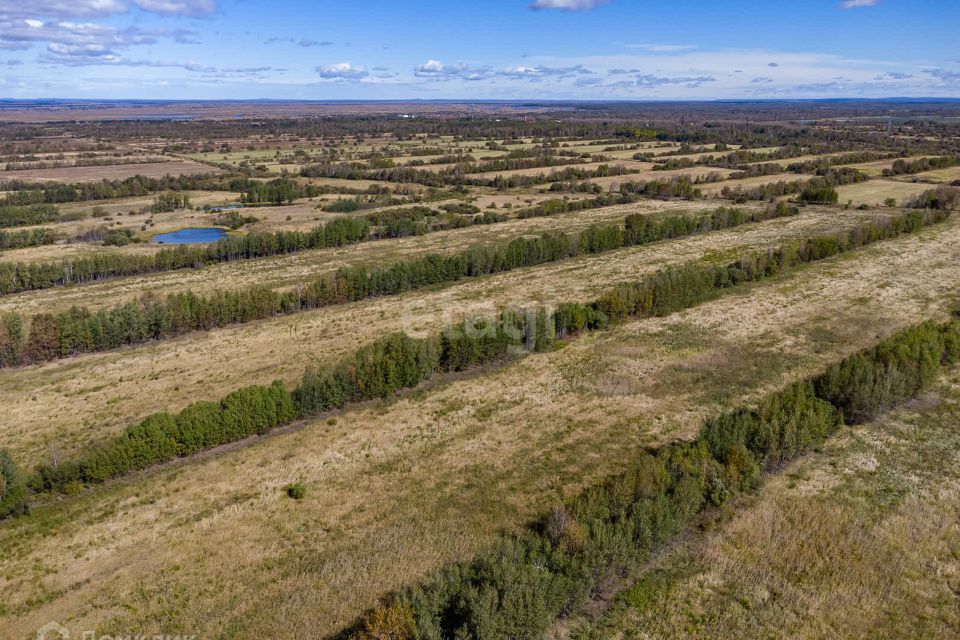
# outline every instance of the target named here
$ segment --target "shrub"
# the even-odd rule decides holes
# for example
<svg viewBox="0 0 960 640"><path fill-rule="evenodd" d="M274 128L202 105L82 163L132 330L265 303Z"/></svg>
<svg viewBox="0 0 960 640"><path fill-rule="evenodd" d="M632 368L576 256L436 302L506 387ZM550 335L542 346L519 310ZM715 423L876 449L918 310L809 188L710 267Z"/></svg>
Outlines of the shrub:
<svg viewBox="0 0 960 640"><path fill-rule="evenodd" d="M6 449L0 449L0 519L27 513L29 509L27 489L24 478Z"/></svg>
<svg viewBox="0 0 960 640"><path fill-rule="evenodd" d="M286 485L285 490L287 496L295 500L301 500L305 497L307 490L305 485L299 482Z"/></svg>

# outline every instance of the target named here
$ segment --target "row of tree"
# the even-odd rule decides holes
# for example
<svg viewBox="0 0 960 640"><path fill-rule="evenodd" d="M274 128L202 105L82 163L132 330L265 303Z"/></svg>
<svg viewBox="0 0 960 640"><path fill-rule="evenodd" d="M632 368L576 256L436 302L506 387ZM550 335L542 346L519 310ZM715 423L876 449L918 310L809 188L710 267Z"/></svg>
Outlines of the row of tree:
<svg viewBox="0 0 960 640"><path fill-rule="evenodd" d="M723 267L699 263L663 270L634 283L620 285L589 304L567 303L551 314L547 309L503 311L497 319L469 321L428 338L416 339L399 333L388 335L334 364L307 370L300 386L289 393L280 381L268 387L249 387L229 395L218 403L197 402L175 416L165 413L151 415L114 438L95 444L73 462L39 466L29 485L36 491L69 490L80 484L96 482L268 430L292 420L367 399L384 397L419 384L440 372L462 370L523 352L548 350L558 337L566 337L628 318L663 315L698 304L739 283L759 280L804 263L811 262L944 219L945 214L911 212L891 223L865 223L853 232L830 236L817 236L749 256ZM858 364L830 371L814 386L855 420L865 416L864 401L885 407L918 387L911 379L930 380L918 367L888 366L898 358L915 357L916 349L879 350L875 359L887 364L881 375ZM949 331L937 329L936 335L960 356L960 327L953 323ZM876 391L852 393L837 391L856 383ZM791 450L784 444L776 452ZM777 441L794 441L784 436Z"/></svg>
<svg viewBox="0 0 960 640"><path fill-rule="evenodd" d="M36 225L57 220L60 212L56 206L45 204L24 205L8 204L1 204L0 209L0 228Z"/></svg>
<svg viewBox="0 0 960 640"><path fill-rule="evenodd" d="M723 197L732 199L738 202L744 202L748 200L767 200L778 197L795 194L800 196L801 201L835 203L835 191L831 195L830 190L842 185L863 182L869 179L868 175L856 169L848 167L836 167L822 170L822 174L807 180L785 181L781 180L746 189L739 186L734 187L724 186L721 192Z"/></svg>
<svg viewBox="0 0 960 640"><path fill-rule="evenodd" d="M44 227L31 229L12 231L0 230L0 250L5 249L15 249L52 244L58 241L62 236L58 231L52 228Z"/></svg>
<svg viewBox="0 0 960 640"><path fill-rule="evenodd" d="M814 449L849 421L862 421L915 396L930 385L943 366L960 362L960 319L942 324L924 323L901 332L875 346L833 365L826 373L769 395L754 406L745 406L705 421L696 440L666 445L653 452L640 453L627 470L582 491L578 496L554 507L524 533L503 536L471 560L441 569L426 583L396 592L344 634L352 640L434 638L463 638L488 639L541 637L560 616L582 611L597 591L629 574L692 523L706 509L719 507L738 495L757 490L763 475Z"/></svg>
<svg viewBox="0 0 960 640"><path fill-rule="evenodd" d="M429 254L377 268L349 267L307 281L291 289L275 290L257 285L244 289L203 294L190 291L171 294L164 299L149 293L138 300L95 311L79 306L59 314L38 313L28 319L14 312L0 316L0 366L15 366L115 348L233 324L379 296L392 295L431 286L567 259L578 255L598 253L737 226L748 223L796 214L798 209L780 204L768 208L749 211L721 207L708 213L651 217L637 214L627 216L622 225L595 225L577 234L546 233L536 238L520 238L498 245L477 245L451 255Z"/></svg>
<svg viewBox="0 0 960 640"><path fill-rule="evenodd" d="M317 226L308 232L294 231L260 232L228 237L204 246L181 246L166 248L150 255L111 253L102 253L56 262L0 262L0 295L72 284L78 284L126 276L199 267L210 264L258 258L293 253L306 250L342 246L362 242L370 237L370 226L365 220L343 217Z"/></svg>

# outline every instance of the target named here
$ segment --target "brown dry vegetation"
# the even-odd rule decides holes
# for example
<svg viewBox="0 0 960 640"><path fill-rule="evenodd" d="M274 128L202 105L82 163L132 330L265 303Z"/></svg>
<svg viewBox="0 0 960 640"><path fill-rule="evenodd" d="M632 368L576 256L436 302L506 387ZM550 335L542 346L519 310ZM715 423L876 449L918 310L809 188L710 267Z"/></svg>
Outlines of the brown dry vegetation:
<svg viewBox="0 0 960 640"><path fill-rule="evenodd" d="M375 241L340 248L313 250L283 256L211 265L200 270L182 270L87 284L65 288L40 290L0 297L0 311L62 310L77 304L98 308L136 297L148 291L164 293L189 289L232 289L258 284L273 287L291 286L313 276L334 271L344 265L380 265L427 252L455 252L476 244L494 244L527 234L534 236L545 231L576 231L594 224L619 222L631 213L686 212L710 210L702 203L675 203L644 202L555 216L509 221L487 226L474 226L413 237ZM90 245L69 245L88 252L104 251L135 252L160 250L157 246L130 245L120 248L94 247ZM29 252L38 257L51 256L49 246L8 253Z"/></svg>
<svg viewBox="0 0 960 640"><path fill-rule="evenodd" d="M703 415L782 386L921 318L942 318L960 274L960 225L955 220L913 236L882 243L746 289L667 318L631 322L480 376L452 381L397 400L374 403L240 449L118 482L37 510L32 516L7 524L2 548L7 561L0 583L11 637L27 637L49 619L109 633L134 628L143 633L196 633L201 636L313 638L339 629L386 591L422 578L433 566L470 556L499 530L516 528L560 497L623 467L639 449L695 434ZM285 498L280 488L295 479L307 483L308 498L296 502ZM596 271L580 276L598 284ZM158 395L141 387L139 397Z"/></svg>
<svg viewBox="0 0 960 640"><path fill-rule="evenodd" d="M953 369L936 390L902 410L865 425L843 432L821 451L791 465L766 483L758 497L748 501L712 532L692 537L653 564L644 578L626 591L612 612L589 633L573 634L593 638L737 638L779 637L786 628L794 638L942 638L955 637L960 625L960 478L960 371Z"/></svg>
<svg viewBox="0 0 960 640"><path fill-rule="evenodd" d="M191 175L217 172L216 168L190 161L172 161L168 162L102 166L20 170L0 172L0 184L5 180L46 181L77 182L124 179L136 175L158 178L168 175Z"/></svg>
<svg viewBox="0 0 960 640"><path fill-rule="evenodd" d="M670 264L679 264L704 257L725 261L750 250L779 245L784 239L837 230L855 224L862 216L849 215L837 220L832 213L811 213L807 215L653 245L619 250L467 281L451 286L335 306L103 353L95 353L24 368L0 370L0 404L6 407L12 423L0 433L0 444L27 462L43 462L51 447L68 456L89 440L113 434L135 419L160 410L177 410L198 399L214 400L239 387L281 379L293 384L308 366L317 361L331 361L388 332L402 330L412 333L434 332L467 316L492 314L497 307L591 300L617 282L635 279ZM83 305L98 301L113 304L127 294L120 283L105 283L104 297L82 299ZM263 261L262 270L271 270L271 261ZM80 293L99 284L69 291ZM229 278L233 283L241 279L235 272ZM164 279L180 284L174 276Z"/></svg>

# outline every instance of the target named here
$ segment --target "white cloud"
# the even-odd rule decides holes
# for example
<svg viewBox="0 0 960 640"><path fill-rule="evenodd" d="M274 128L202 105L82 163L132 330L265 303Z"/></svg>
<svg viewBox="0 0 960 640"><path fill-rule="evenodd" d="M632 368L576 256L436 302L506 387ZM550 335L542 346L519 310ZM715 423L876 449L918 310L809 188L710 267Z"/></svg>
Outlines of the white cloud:
<svg viewBox="0 0 960 640"><path fill-rule="evenodd" d="M585 11L593 9L601 5L607 4L608 0L536 0L531 4L531 8L537 10L551 9L569 11Z"/></svg>
<svg viewBox="0 0 960 640"><path fill-rule="evenodd" d="M843 0L841 3L841 7L844 9L852 9L857 8L874 6L878 4L879 0Z"/></svg>
<svg viewBox="0 0 960 640"><path fill-rule="evenodd" d="M320 66L316 67L316 72L322 79L329 80L358 80L367 77L369 74L363 66L354 66L347 62L343 62L324 66Z"/></svg>
<svg viewBox="0 0 960 640"><path fill-rule="evenodd" d="M133 0L136 5L141 9L148 12L170 15L197 16L213 14L217 9L217 5L215 0Z"/></svg>
<svg viewBox="0 0 960 640"><path fill-rule="evenodd" d="M473 67L463 63L450 65L437 60L431 59L413 69L415 77L433 80L450 80L457 79L469 81L485 80L494 76L495 72L489 66Z"/></svg>
<svg viewBox="0 0 960 640"><path fill-rule="evenodd" d="M128 7L119 0L0 0L0 20L9 18L42 16L57 17L79 17L102 16L126 12Z"/></svg>
<svg viewBox="0 0 960 640"><path fill-rule="evenodd" d="M128 12L131 4L146 12L168 15L195 16L209 15L217 10L217 0L0 0L0 20L7 19L41 16L62 19L67 18L108 16Z"/></svg>

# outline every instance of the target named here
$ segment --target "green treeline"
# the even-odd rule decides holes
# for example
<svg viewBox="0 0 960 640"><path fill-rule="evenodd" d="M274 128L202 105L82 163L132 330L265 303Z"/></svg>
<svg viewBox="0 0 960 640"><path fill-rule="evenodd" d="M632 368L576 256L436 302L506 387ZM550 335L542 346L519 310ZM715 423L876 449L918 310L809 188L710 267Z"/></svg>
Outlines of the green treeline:
<svg viewBox="0 0 960 640"><path fill-rule="evenodd" d="M738 202L744 202L748 200L766 200L786 195L798 194L801 201L834 203L836 201L831 194L835 187L847 184L859 183L869 179L868 175L856 169L847 167L819 169L818 175L808 180L800 180L788 182L782 181L773 182L746 189L739 186L732 188L728 186L724 186L721 193L726 198L731 198Z"/></svg>
<svg viewBox="0 0 960 640"><path fill-rule="evenodd" d="M890 169L883 169L883 175L887 176L896 175L905 175L952 167L960 163L960 157L943 156L945 157L926 157L915 160L896 159Z"/></svg>
<svg viewBox="0 0 960 640"><path fill-rule="evenodd" d="M341 246L361 242L369 236L369 226L366 221L349 218L340 218L318 226L307 232L293 231L282 231L271 233L255 233L228 237L211 244L199 247L181 246L166 248L152 255L100 254L57 262L12 263L0 263L0 295L71 284L76 284L119 277L179 269L194 268L209 264L279 255L311 249Z"/></svg>
<svg viewBox="0 0 960 640"><path fill-rule="evenodd" d="M24 514L28 509L28 492L25 479L6 450L0 450L0 520L9 517Z"/></svg>
<svg viewBox="0 0 960 640"><path fill-rule="evenodd" d="M35 225L53 221L59 217L59 212L56 206L45 204L22 205L8 204L0 204L0 228Z"/></svg>
<svg viewBox="0 0 960 640"><path fill-rule="evenodd" d="M15 205L52 204L71 202L103 200L141 196L159 192L197 190L217 190L242 191L244 186L251 181L244 179L232 179L208 175L194 176L168 176L161 178L150 178L139 174L122 180L103 180L96 182L63 183L57 182L30 182L18 180L5 181L3 186L8 192L0 201L0 206Z"/></svg>
<svg viewBox="0 0 960 640"><path fill-rule="evenodd" d="M910 212L891 222L863 224L851 231L837 235L816 236L788 244L776 250L754 254L722 267L699 263L665 269L632 283L621 284L589 304L564 303L553 314L545 310L504 310L497 319L472 320L428 338L416 339L401 333L390 334L335 363L307 370L300 386L290 392L278 381L267 387L250 387L234 392L218 403L201 402L191 405L175 416L165 413L151 415L116 437L94 445L77 459L57 466L41 465L29 482L34 491L68 491L79 484L96 482L225 443L267 431L280 424L359 401L388 396L400 390L413 387L443 371L460 371L522 352L548 350L555 340L630 318L663 315L695 305L741 283L761 280L800 264L812 262L943 220L946 212ZM894 401L915 386L907 381L879 396L885 401ZM880 389L890 382L871 373L863 379L877 380ZM960 346L960 334L953 333L949 343ZM894 362L891 375L906 375ZM893 357L911 357L909 351L897 351Z"/></svg>
<svg viewBox="0 0 960 640"><path fill-rule="evenodd" d="M410 258L380 268L344 267L281 292L260 285L233 291L215 291L206 295L190 291L170 294L164 299L149 293L139 299L95 312L78 306L57 315L41 313L28 318L13 313L0 316L0 367L40 362L84 353L101 351L187 333L364 299L395 294L431 286L558 261L585 254L598 253L785 216L795 215L798 210L781 203L773 207L747 212L740 209L719 208L710 213L653 217L637 214L627 216L623 225L593 226L577 234L546 233L536 238L519 238L504 244L488 246L478 245L451 255L431 254ZM367 231L358 220L345 219L328 223L327 230L349 224L356 235L339 235L335 238L359 238ZM381 214L375 214L391 233L402 234ZM215 250L225 240L206 249Z"/></svg>
<svg viewBox="0 0 960 640"><path fill-rule="evenodd" d="M343 635L355 640L388 637L398 640L456 638L496 639L541 637L558 618L582 610L595 595L645 561L708 509L719 507L736 495L757 490L762 475L813 449L849 420L867 420L920 392L934 380L943 366L960 361L960 319L942 324L925 323L900 332L872 348L840 361L824 374L769 395L754 407L744 407L707 420L694 441L670 444L652 452L639 454L628 470L591 487L564 504L557 505L524 534L503 537L472 560L440 570L425 585L405 588Z"/></svg>
<svg viewBox="0 0 960 640"><path fill-rule="evenodd" d="M52 244L61 238L60 233L54 229L50 228L37 228L25 230L13 231L0 230L0 249L13 249Z"/></svg>

